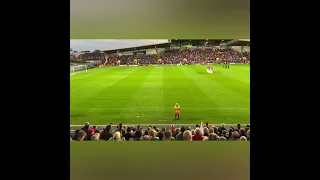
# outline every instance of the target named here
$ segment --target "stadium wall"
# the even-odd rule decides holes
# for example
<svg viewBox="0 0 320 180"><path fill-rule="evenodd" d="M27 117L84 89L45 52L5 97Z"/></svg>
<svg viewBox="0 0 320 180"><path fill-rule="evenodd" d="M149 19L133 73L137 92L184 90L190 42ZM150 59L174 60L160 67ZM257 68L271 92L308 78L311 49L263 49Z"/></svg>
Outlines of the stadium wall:
<svg viewBox="0 0 320 180"><path fill-rule="evenodd" d="M135 54L131 51L129 52L123 52L120 54L125 55L131 55Z"/></svg>
<svg viewBox="0 0 320 180"><path fill-rule="evenodd" d="M225 49L225 47L223 46L214 46L214 49Z"/></svg>
<svg viewBox="0 0 320 180"><path fill-rule="evenodd" d="M146 50L146 55L152 55L157 54L157 50L155 49L148 49L150 50Z"/></svg>
<svg viewBox="0 0 320 180"><path fill-rule="evenodd" d="M166 51L166 49L164 48L159 48L157 49L158 53L162 53Z"/></svg>
<svg viewBox="0 0 320 180"><path fill-rule="evenodd" d="M231 46L230 48L233 50L241 53L246 52L250 52L250 46Z"/></svg>
<svg viewBox="0 0 320 180"><path fill-rule="evenodd" d="M243 46L243 52L250 52L250 46Z"/></svg>
<svg viewBox="0 0 320 180"><path fill-rule="evenodd" d="M232 46L231 49L238 52L242 52L242 46Z"/></svg>

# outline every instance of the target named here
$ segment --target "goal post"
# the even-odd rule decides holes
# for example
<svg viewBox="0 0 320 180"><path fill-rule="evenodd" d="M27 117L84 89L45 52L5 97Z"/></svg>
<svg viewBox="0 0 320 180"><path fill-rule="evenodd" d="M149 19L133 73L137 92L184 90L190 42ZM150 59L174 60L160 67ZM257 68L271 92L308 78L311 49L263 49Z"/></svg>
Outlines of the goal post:
<svg viewBox="0 0 320 180"><path fill-rule="evenodd" d="M88 69L87 65L79 65L77 66L70 66L70 75L74 75L77 73L75 72L83 71L87 72L88 70Z"/></svg>

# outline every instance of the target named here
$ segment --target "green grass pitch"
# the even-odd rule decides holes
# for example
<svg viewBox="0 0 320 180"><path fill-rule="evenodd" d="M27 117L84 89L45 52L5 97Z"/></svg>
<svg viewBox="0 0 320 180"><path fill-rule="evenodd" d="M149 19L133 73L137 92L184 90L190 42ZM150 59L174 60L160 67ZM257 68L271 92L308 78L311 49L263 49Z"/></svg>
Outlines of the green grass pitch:
<svg viewBox="0 0 320 180"><path fill-rule="evenodd" d="M103 125L111 122L117 124L121 122L125 124L197 124L201 121L210 123L243 124L250 122L250 65L230 65L230 69L223 68L222 65L209 65L214 68L214 73L210 74L205 71L207 66L197 65L192 65L188 66L159 66L137 67L102 67L78 73L70 77L70 125L81 125L87 122L98 125ZM173 108L175 103L179 103L181 107L181 115L180 120L174 120L174 115Z"/></svg>

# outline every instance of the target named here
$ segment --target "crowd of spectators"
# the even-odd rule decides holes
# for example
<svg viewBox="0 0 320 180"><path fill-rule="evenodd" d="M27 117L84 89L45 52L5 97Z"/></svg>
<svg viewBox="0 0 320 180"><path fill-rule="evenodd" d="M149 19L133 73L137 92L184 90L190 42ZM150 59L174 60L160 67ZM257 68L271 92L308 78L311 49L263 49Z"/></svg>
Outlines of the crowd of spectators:
<svg viewBox="0 0 320 180"><path fill-rule="evenodd" d="M133 126L126 126L121 124L114 130L112 130L112 125L110 124L103 128L103 130L98 130L96 126L92 126L88 123L86 123L83 128L77 130L73 133L70 134L70 141L125 141L180 141L215 141L219 140L226 141L250 141L250 124L242 127L239 123L236 128L232 127L227 129L223 123L218 127L211 125L207 123L204 125L196 125L196 128L192 128L189 126L182 126L177 128L172 125L168 128L164 127L161 128L149 126L150 127L144 129L139 124L137 127Z"/></svg>
<svg viewBox="0 0 320 180"><path fill-rule="evenodd" d="M159 54L153 54L149 55L143 54L131 55L111 56L109 60L108 65L128 65L139 64L143 65L154 64L186 64L184 63L191 64L216 63L220 63L226 61L230 63L240 63L250 59L250 52L245 52L241 53L232 49L211 49L199 48L197 49L174 49L163 52Z"/></svg>

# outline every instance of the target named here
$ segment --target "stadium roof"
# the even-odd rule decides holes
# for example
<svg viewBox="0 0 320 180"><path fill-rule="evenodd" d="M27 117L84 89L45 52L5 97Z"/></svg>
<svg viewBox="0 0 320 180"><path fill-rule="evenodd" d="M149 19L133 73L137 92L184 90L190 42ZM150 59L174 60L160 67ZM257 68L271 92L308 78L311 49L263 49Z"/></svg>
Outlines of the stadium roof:
<svg viewBox="0 0 320 180"><path fill-rule="evenodd" d="M125 52L137 50L150 49L157 47L158 48L162 48L169 47L170 43L161 43L163 44L159 44L149 45L136 47L126 48L119 49L109 50L105 50L102 52L107 53L115 53L119 51L120 52Z"/></svg>
<svg viewBox="0 0 320 180"><path fill-rule="evenodd" d="M192 42L193 45L198 45L202 43L200 42L207 41L215 46L220 46L221 43L226 43L226 45L241 46L245 46L250 45L250 39L242 39L236 40L228 39L222 40L224 39L193 39L189 40L185 39L184 40L178 39L171 39L171 42L159 44L150 45L135 47L118 49L110 50L105 50L102 52L111 54L114 53L121 52L125 52L137 50L151 49L156 47L159 48L165 48L170 46L170 43L177 43Z"/></svg>
<svg viewBox="0 0 320 180"><path fill-rule="evenodd" d="M250 46L250 39L237 39L227 42L226 41L226 45L231 46Z"/></svg>
<svg viewBox="0 0 320 180"><path fill-rule="evenodd" d="M207 41L211 43L217 44L218 47L221 44L219 43L231 41L233 39L193 39L189 40L187 39L181 40L177 39L173 39L172 38L171 43L176 43L191 42L195 45L199 44L200 42Z"/></svg>

